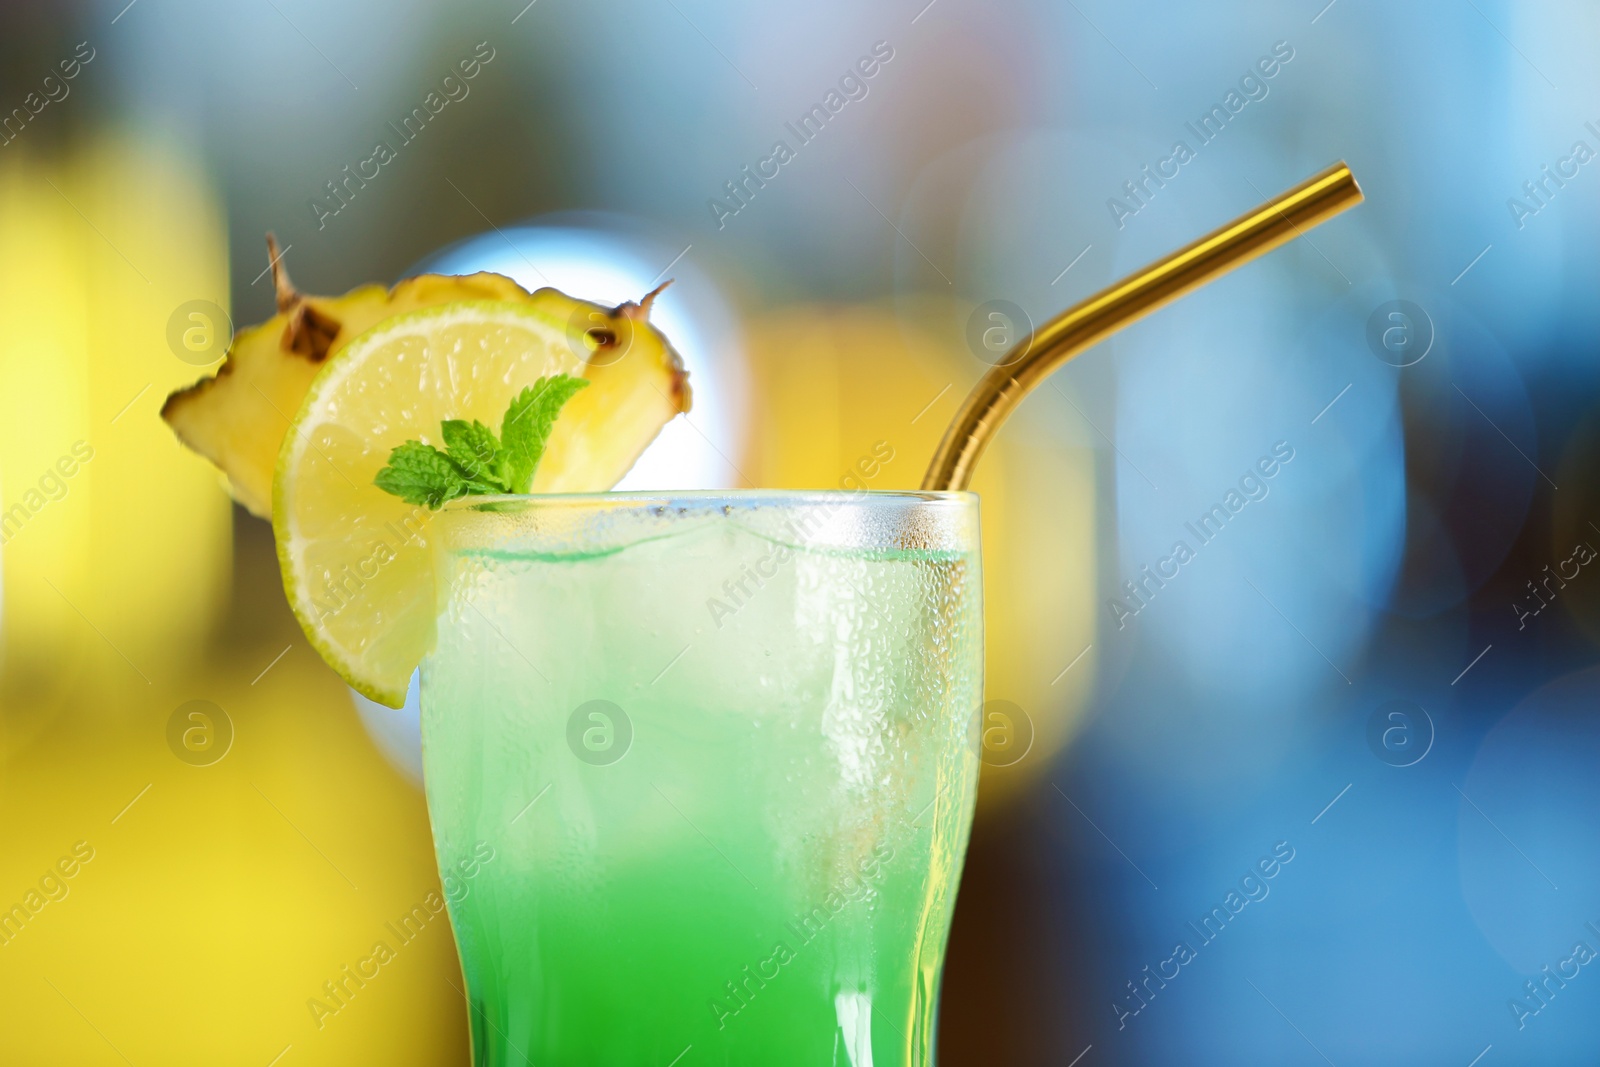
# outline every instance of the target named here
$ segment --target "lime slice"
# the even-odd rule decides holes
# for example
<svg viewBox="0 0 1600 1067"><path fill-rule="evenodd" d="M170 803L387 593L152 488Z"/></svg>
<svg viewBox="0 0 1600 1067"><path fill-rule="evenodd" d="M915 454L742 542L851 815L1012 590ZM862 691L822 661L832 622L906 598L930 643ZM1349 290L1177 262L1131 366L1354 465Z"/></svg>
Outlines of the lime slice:
<svg viewBox="0 0 1600 1067"><path fill-rule="evenodd" d="M377 702L402 707L410 675L433 644L436 594L427 534L432 513L382 492L372 482L394 447L411 438L442 447L440 421L473 418L497 428L513 396L541 377L562 373L581 375L591 382L562 409L533 484L536 492L599 492L612 488L671 417L688 409L689 393L681 361L636 304L609 309L577 301L547 288L527 302L468 301L441 305L388 318L332 355L312 383L282 443L273 483L273 524L286 595L311 644L352 687Z"/></svg>

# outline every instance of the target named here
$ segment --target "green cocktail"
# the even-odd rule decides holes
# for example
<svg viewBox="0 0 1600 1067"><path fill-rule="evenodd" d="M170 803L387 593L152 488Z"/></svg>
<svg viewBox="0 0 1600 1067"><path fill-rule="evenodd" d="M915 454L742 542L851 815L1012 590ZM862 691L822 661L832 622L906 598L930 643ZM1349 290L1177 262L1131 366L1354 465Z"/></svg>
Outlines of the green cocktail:
<svg viewBox="0 0 1600 1067"><path fill-rule="evenodd" d="M455 503L432 524L441 604L436 649L422 665L423 732L428 802L441 871L476 873L450 909L467 983L475 1065L711 1065L921 1067L932 1063L939 976L976 793L975 715L982 698L982 620L976 498L966 493L839 493L564 496Z"/></svg>

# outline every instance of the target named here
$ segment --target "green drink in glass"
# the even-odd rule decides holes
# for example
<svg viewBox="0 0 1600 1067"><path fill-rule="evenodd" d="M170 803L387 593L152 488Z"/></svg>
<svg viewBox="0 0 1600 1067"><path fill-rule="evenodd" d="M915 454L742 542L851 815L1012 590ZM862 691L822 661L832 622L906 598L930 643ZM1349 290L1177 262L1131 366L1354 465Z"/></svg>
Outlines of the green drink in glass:
<svg viewBox="0 0 1600 1067"><path fill-rule="evenodd" d="M1361 201L1361 190L1342 162L1029 331L979 381L944 435L919 493L693 493L667 497L560 494L613 486L692 397L681 360L647 319L660 289L610 308L489 276L413 278L374 304L365 289L311 306L273 260L279 316L237 337L217 375L169 397L162 414L186 442L225 470L240 502L272 520L286 597L313 647L359 693L397 709L421 660L426 777L435 842L464 965L477 1064L847 1064L856 1067L931 1064L941 963L974 802L982 637L976 498L961 491L1007 414L1058 365L1126 324ZM270 392L277 420L251 416Z"/></svg>
<svg viewBox="0 0 1600 1067"><path fill-rule="evenodd" d="M982 617L976 497L965 493L738 493L622 494L459 500L436 515L432 531L440 604L436 647L422 666L425 783L441 872L473 872L449 906L467 983L474 1062L478 1067L737 1064L921 1067L932 1063L941 966L974 803L978 764L973 732L982 689Z"/></svg>

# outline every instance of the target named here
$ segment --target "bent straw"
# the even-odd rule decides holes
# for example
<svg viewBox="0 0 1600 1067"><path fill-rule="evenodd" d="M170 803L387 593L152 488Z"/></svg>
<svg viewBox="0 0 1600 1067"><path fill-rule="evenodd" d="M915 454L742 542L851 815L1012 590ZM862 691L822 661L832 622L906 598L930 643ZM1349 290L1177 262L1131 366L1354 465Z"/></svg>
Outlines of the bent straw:
<svg viewBox="0 0 1600 1067"><path fill-rule="evenodd" d="M1013 347L1004 360L990 369L973 389L944 436L921 486L925 490L966 490L976 463L1006 417L1032 389L1067 360L1114 332L1221 275L1269 251L1362 201L1363 195L1346 163L1340 162L1185 247L1157 261L1065 311Z"/></svg>

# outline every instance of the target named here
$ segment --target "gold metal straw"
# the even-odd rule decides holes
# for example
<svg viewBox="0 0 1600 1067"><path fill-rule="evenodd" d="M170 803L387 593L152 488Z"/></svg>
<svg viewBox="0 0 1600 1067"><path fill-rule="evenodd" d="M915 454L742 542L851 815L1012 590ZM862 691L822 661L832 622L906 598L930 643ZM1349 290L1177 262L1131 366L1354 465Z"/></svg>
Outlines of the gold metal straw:
<svg viewBox="0 0 1600 1067"><path fill-rule="evenodd" d="M971 392L943 438L922 484L923 490L965 490L968 486L976 463L1004 420L1028 393L1063 363L1112 333L1228 271L1274 249L1333 216L1361 202L1363 195L1348 166L1340 162L1209 234L1073 306L1018 343L1001 362L990 369Z"/></svg>

